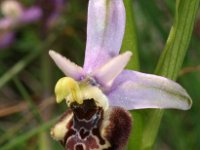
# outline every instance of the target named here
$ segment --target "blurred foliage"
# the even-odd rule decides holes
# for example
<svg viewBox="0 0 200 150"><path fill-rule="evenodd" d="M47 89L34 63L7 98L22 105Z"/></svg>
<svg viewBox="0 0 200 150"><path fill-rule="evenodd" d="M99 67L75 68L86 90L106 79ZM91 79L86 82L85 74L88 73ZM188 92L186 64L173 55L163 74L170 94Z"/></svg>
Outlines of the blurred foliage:
<svg viewBox="0 0 200 150"><path fill-rule="evenodd" d="M63 75L59 69L53 64L48 55L48 50L53 49L58 51L78 64L83 64L86 34L87 0L69 0L64 7L55 26L45 32L42 26L42 21L40 20L31 24L28 24L15 29L16 39L12 44L7 47L0 50L0 149L3 150L9 149L42 150L50 149L55 150L63 149L60 144L51 139L49 135L49 129L59 115L65 111L67 105L59 104L55 104L53 94L54 84ZM193 106L191 110L185 111L169 110L165 111L154 150L187 150L189 149L196 150L200 149L200 121L199 117L200 113L200 93L199 95L200 84L200 11L196 20L191 42L182 68L178 78L178 82L185 87L193 99ZM140 66L142 72L153 73L166 40L172 24L175 13L175 0L134 0L134 6L135 22L136 28ZM23 0L22 3L27 6L35 5L37 1L29 1Z"/></svg>

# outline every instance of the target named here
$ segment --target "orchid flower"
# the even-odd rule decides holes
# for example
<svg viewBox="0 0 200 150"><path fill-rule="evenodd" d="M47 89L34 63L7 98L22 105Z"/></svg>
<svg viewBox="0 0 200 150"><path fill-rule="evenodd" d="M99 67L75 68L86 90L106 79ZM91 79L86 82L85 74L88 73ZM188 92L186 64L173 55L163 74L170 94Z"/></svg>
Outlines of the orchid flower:
<svg viewBox="0 0 200 150"><path fill-rule="evenodd" d="M65 148L70 150L81 149L109 149L122 150L127 142L131 126L131 120L130 116L126 110L150 108L170 108L186 110L190 108L192 103L190 96L187 93L180 85L173 81L163 77L155 75L147 74L131 70L126 70L124 69L131 57L132 53L128 51L119 55L125 28L125 10L123 0L89 0L88 13L87 40L84 65L81 67L72 62L68 59L59 54L54 51L50 50L49 54L56 64L62 71L66 75L57 82L55 89L57 103L65 99L69 107L67 111L51 131L52 136L63 144Z"/></svg>
<svg viewBox="0 0 200 150"><path fill-rule="evenodd" d="M14 0L5 0L0 4L1 8L1 11L4 16L4 18L0 19L0 39L1 37L0 43L0 47L2 48L7 46L12 43L12 42L14 39L14 34L13 30L22 25L27 24L33 22L37 20L41 17L41 10L39 7L33 6L29 8L25 8L18 2Z"/></svg>

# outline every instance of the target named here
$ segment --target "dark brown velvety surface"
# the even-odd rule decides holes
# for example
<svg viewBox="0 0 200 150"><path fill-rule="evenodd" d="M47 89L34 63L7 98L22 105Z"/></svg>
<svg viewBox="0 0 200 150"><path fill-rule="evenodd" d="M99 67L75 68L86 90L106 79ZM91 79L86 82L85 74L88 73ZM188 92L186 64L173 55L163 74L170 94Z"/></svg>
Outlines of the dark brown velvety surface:
<svg viewBox="0 0 200 150"><path fill-rule="evenodd" d="M84 100L83 104L72 103L71 108L66 111L61 118L60 121L64 118L68 116L69 114L73 113L73 117L66 126L68 130L65 137L61 143L67 150L90 150L94 149L105 150L123 150L128 140L131 128L131 118L129 112L120 107L111 107L107 110L109 113L105 112L101 107L97 107L93 99L88 100ZM103 125L104 122L108 122L108 124ZM102 136L102 130L104 130L104 134ZM104 116L108 114L110 116Z"/></svg>

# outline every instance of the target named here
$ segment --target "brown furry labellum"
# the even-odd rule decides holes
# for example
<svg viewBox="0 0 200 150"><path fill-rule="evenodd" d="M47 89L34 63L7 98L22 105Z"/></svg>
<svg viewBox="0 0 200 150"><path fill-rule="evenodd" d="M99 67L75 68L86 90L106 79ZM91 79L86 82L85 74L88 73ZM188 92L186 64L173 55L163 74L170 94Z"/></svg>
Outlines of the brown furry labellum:
<svg viewBox="0 0 200 150"><path fill-rule="evenodd" d="M128 140L131 128L131 117L128 111L120 107L110 107L109 109L105 110L98 106L96 106L95 102L92 98L87 100L84 100L83 104L79 104L75 102L71 104L70 108L65 112L58 123L52 128L51 133L53 137L57 140L68 150L123 150Z"/></svg>

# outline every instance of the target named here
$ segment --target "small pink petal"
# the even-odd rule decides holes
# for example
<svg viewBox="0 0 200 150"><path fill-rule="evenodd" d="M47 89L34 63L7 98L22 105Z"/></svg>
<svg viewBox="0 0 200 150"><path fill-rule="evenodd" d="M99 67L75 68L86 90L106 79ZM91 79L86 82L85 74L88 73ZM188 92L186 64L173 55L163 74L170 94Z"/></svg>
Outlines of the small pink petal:
<svg viewBox="0 0 200 150"><path fill-rule="evenodd" d="M117 55L118 55L121 46L124 33L125 25L125 10L123 2L123 0L89 0L88 15L87 37L86 51L84 66L84 70L89 73L91 72L105 63L111 58Z"/></svg>
<svg viewBox="0 0 200 150"><path fill-rule="evenodd" d="M56 64L61 70L65 75L73 78L76 80L80 80L81 78L84 74L84 72L82 68L69 60L70 59L67 59L63 56L59 54L52 50L51 51L50 49L49 54Z"/></svg>
<svg viewBox="0 0 200 150"><path fill-rule="evenodd" d="M93 75L97 80L99 82L103 85L107 87L109 87L112 83L115 78L121 73L127 64L131 57L132 53L128 51L124 53L117 56L113 58L101 67L96 70L92 73L92 77Z"/></svg>

